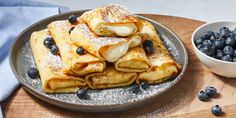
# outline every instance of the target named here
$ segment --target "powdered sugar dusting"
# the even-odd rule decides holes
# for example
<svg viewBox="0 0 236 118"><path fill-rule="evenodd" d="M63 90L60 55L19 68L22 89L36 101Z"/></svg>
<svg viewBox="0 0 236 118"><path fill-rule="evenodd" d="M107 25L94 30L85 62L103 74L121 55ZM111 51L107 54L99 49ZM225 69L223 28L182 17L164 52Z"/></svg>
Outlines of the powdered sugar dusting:
<svg viewBox="0 0 236 118"><path fill-rule="evenodd" d="M113 23L118 22L134 22L138 20L136 19L135 15L132 14L134 13L132 13L125 7L118 4L111 4L109 5L106 7L105 6L105 10L100 14L103 16L103 20L107 22Z"/></svg>
<svg viewBox="0 0 236 118"><path fill-rule="evenodd" d="M61 20L63 21L56 21L54 22L57 27L64 29L68 31L69 31L71 27L70 23L65 20Z"/></svg>
<svg viewBox="0 0 236 118"><path fill-rule="evenodd" d="M54 55L50 52L49 51L46 58L47 58L48 65L52 68L57 72L57 71L62 69L62 64L61 59L59 55Z"/></svg>
<svg viewBox="0 0 236 118"><path fill-rule="evenodd" d="M80 24L75 27L76 28L80 31L81 31L84 36L89 39L90 39L90 40L95 38L95 35L91 34L93 33L91 32L86 24ZM82 40L82 39L81 38L81 40Z"/></svg>
<svg viewBox="0 0 236 118"><path fill-rule="evenodd" d="M93 41L94 43L98 45L103 46L111 44L116 44L121 42L125 42L128 41L124 38L110 37L97 37L99 38L95 38Z"/></svg>
<svg viewBox="0 0 236 118"><path fill-rule="evenodd" d="M121 42L125 42L127 41L126 38L110 37L98 37L96 36L91 32L86 24L80 24L76 26L77 29L80 33L81 31L83 35L90 40L96 45L99 47L108 45L113 44L117 44ZM81 38L80 40L82 40Z"/></svg>

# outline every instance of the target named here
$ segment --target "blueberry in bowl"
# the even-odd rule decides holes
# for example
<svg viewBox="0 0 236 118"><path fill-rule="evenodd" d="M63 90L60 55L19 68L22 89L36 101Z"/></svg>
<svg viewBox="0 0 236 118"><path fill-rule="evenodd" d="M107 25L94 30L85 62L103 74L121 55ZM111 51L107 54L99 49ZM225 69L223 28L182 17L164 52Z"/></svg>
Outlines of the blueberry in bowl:
<svg viewBox="0 0 236 118"><path fill-rule="evenodd" d="M236 70L236 21L219 21L215 22L211 22L204 24L196 29L194 32L192 36L192 45L195 52L197 56L203 65L204 65L213 72L219 75L224 76L230 78L236 78L236 72L233 70Z"/></svg>
<svg viewBox="0 0 236 118"><path fill-rule="evenodd" d="M236 41L234 32L227 27L221 27L218 32L213 32L212 30L208 29L207 30L203 32L203 34L198 37L197 36L195 40L194 38L194 43L197 48L203 53L209 56L220 60L232 62L234 57L235 58L236 58L236 56L234 56L234 50L236 53ZM216 37L215 34L219 34L220 35Z"/></svg>

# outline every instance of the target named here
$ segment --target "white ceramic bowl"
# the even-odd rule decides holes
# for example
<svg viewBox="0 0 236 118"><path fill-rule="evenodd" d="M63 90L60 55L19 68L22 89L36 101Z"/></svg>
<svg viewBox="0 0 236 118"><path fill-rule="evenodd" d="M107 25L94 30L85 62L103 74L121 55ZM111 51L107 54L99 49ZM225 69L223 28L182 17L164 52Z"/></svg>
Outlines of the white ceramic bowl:
<svg viewBox="0 0 236 118"><path fill-rule="evenodd" d="M215 32L218 32L221 27L227 27L231 30L234 30L232 29L236 28L236 21L214 21L216 22L211 22L204 24L196 29L193 34L192 37L192 45L197 56L201 62L203 64L209 69L213 72L219 75L226 77L232 78L236 78L236 62L228 62L219 60L206 55L199 50L194 43L194 40L202 34L205 30L210 29Z"/></svg>

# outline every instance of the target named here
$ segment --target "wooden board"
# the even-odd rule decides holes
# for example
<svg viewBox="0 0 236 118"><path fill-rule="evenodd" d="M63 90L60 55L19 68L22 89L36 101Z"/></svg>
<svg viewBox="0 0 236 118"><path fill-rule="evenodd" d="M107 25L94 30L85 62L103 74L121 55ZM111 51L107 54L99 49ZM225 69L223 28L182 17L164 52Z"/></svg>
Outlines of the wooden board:
<svg viewBox="0 0 236 118"><path fill-rule="evenodd" d="M71 111L56 107L49 104L35 97L28 93L21 87L10 97L2 103L3 114L7 118L24 118L28 116L31 116L39 118L47 117L51 117L55 118L60 117L94 117L94 116L103 118L108 117L123 117L121 118L130 117L139 117L137 116L155 117L159 116L166 117L207 117L215 117L210 113L210 108L214 105L218 104L222 106L224 113L225 111L224 117L236 117L236 79L230 79L219 76L212 73L205 67L201 64L194 53L191 43L191 37L192 33L196 28L204 23L204 22L188 19L175 17L146 14L145 16L165 25L175 32L183 41L188 51L189 57L189 65L187 71L182 80L181 80L172 88L164 94L160 96L153 102L144 106L134 109L126 111L114 113L90 113ZM207 86L212 86L216 87L220 94L216 97L207 102L202 102L198 100L196 96L197 92L205 88Z"/></svg>

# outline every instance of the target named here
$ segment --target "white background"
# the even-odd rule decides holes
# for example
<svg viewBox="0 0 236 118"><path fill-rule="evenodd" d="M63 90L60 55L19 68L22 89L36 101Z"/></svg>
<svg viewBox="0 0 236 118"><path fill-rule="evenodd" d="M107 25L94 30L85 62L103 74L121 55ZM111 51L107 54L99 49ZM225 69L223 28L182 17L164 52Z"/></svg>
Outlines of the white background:
<svg viewBox="0 0 236 118"><path fill-rule="evenodd" d="M104 6L110 3L116 3L124 5L129 8L132 12L137 13L148 13L157 14L168 15L177 16L195 19L204 21L223 20L236 20L236 0L36 0L38 1L50 3L58 5L65 6L73 10L89 9L98 7L99 6Z"/></svg>

